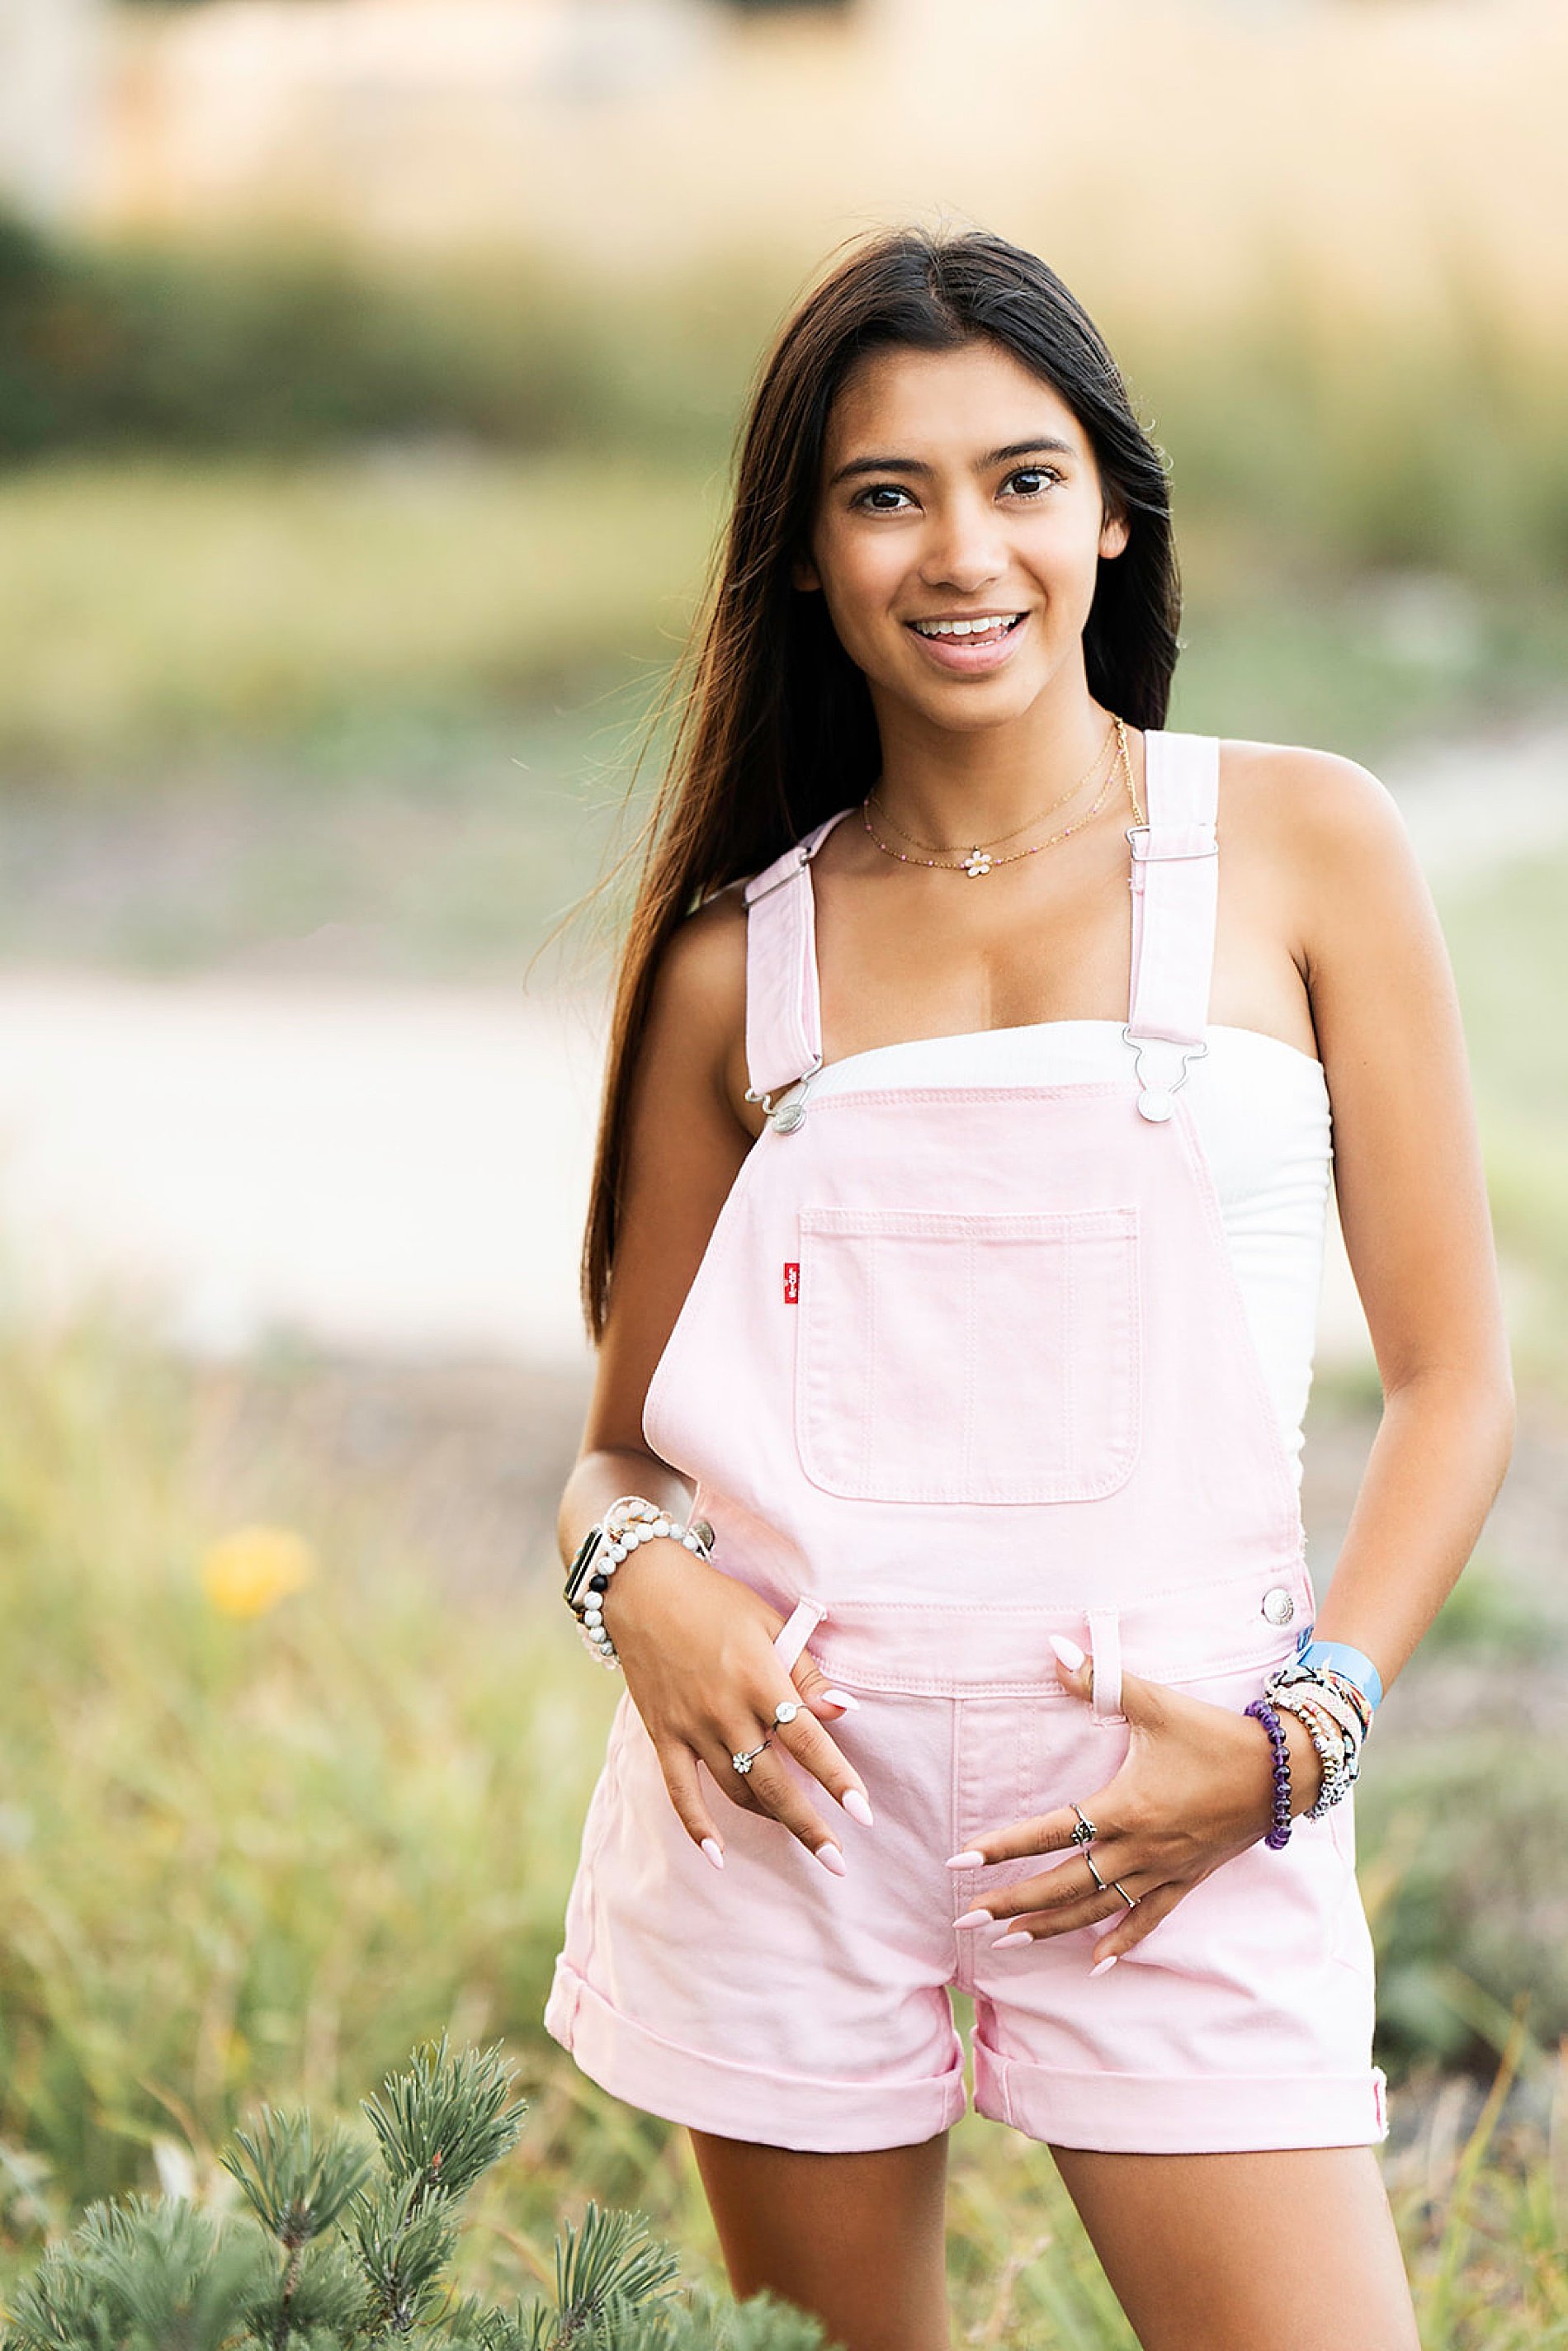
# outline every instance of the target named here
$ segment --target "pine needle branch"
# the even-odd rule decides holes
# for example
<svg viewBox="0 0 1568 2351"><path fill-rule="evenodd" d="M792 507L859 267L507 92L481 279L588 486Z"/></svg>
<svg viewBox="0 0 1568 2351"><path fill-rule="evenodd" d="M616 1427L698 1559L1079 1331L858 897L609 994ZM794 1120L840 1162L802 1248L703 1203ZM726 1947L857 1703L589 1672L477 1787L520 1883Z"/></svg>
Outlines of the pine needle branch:
<svg viewBox="0 0 1568 2351"><path fill-rule="evenodd" d="M444 2032L438 2044L427 2042L415 2050L408 2071L386 2078L382 2095L362 2101L390 2177L415 2187L415 2206L429 2197L456 2198L518 2141L527 2101L507 2099L517 2069L502 2061L499 2042L484 2051L467 2050L453 2057Z"/></svg>

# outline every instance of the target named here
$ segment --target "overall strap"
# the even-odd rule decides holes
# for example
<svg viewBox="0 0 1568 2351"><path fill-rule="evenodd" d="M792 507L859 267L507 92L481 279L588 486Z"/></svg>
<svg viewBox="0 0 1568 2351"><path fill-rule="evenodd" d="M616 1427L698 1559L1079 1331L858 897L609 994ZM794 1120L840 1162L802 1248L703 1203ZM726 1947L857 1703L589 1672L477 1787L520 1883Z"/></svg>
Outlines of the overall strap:
<svg viewBox="0 0 1568 2351"><path fill-rule="evenodd" d="M750 1099L762 1101L821 1066L820 993L815 949L814 892L809 863L831 829L858 803L832 813L746 883L743 894L747 914L746 1045Z"/></svg>
<svg viewBox="0 0 1568 2351"><path fill-rule="evenodd" d="M1131 829L1132 969L1126 1040L1136 1054L1140 1112L1155 1120L1171 1116L1171 1093L1185 1079L1187 1061L1205 1053L1217 904L1218 738L1151 728L1145 733L1147 823Z"/></svg>

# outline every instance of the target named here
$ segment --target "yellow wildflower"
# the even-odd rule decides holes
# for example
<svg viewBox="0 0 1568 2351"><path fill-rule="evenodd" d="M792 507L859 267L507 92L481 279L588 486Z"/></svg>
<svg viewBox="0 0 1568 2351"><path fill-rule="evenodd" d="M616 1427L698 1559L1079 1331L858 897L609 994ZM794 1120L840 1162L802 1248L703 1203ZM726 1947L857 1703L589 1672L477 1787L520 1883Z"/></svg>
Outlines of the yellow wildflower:
<svg viewBox="0 0 1568 2351"><path fill-rule="evenodd" d="M238 1527L209 1547L201 1561L200 1576L207 1599L219 1613L240 1619L260 1615L314 1578L316 1563L310 1546L297 1532L286 1528L258 1523Z"/></svg>

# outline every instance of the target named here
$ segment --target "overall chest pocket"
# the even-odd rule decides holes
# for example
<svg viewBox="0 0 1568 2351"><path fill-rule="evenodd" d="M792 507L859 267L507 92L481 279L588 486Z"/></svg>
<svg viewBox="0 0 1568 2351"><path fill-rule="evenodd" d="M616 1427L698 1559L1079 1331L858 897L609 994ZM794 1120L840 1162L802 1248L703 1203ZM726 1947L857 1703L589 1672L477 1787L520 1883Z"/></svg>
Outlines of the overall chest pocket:
<svg viewBox="0 0 1568 2351"><path fill-rule="evenodd" d="M1137 1209L1132 1207L1009 1214L816 1207L802 1209L793 1419L801 1468L814 1485L845 1498L908 1502L1015 1503L1090 1500L1114 1491L1130 1475L1140 1443L1142 1358Z"/></svg>

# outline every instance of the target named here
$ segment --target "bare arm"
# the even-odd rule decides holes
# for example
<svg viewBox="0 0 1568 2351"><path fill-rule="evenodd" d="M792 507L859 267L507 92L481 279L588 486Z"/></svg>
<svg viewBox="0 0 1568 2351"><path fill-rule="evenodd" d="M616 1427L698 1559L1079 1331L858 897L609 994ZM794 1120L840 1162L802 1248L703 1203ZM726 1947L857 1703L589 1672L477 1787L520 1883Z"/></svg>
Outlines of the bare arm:
<svg viewBox="0 0 1568 2351"><path fill-rule="evenodd" d="M1370 1328L1385 1406L1338 1562L1318 1614L1317 1636L1346 1641L1373 1657L1386 1689L1407 1661L1467 1562L1509 1463L1514 1423L1513 1389L1465 1042L1452 973L1435 908L1397 808L1384 786L1356 763L1319 753L1294 753L1301 766L1291 814L1292 868L1300 876L1301 952L1333 1111L1336 1196L1347 1252Z"/></svg>
<svg viewBox="0 0 1568 2351"><path fill-rule="evenodd" d="M601 1341L580 1458L562 1495L557 1533L564 1562L616 1495L632 1489L685 1517L691 1499L685 1481L648 1448L641 1425L648 1383L701 1260L718 1213L752 1142L729 1099L729 1062L744 1024L745 913L736 895L725 892L691 916L670 942L659 971L632 1085L612 1305Z"/></svg>
<svg viewBox="0 0 1568 2351"><path fill-rule="evenodd" d="M612 1299L579 1458L563 1493L557 1529L563 1562L619 1493L639 1492L685 1520L692 1498L682 1477L648 1448L641 1423L649 1381L699 1265L720 1209L754 1139L744 1123L745 912L733 889L697 910L672 938L661 961L633 1079ZM769 1734L851 1812L870 1822L863 1785L823 1726L844 1713L809 1653L787 1671L771 1642L784 1619L749 1587L665 1538L641 1546L619 1567L604 1597L604 1621L619 1654L628 1689L653 1739L672 1802L688 1834L716 1860L721 1856L723 1807L711 1804L713 1785L739 1808L773 1815L833 1871L843 1874L841 1849L795 1778L772 1752L760 1754L745 1778L732 1768L731 1754L758 1747L780 1698L801 1700L801 1711Z"/></svg>

